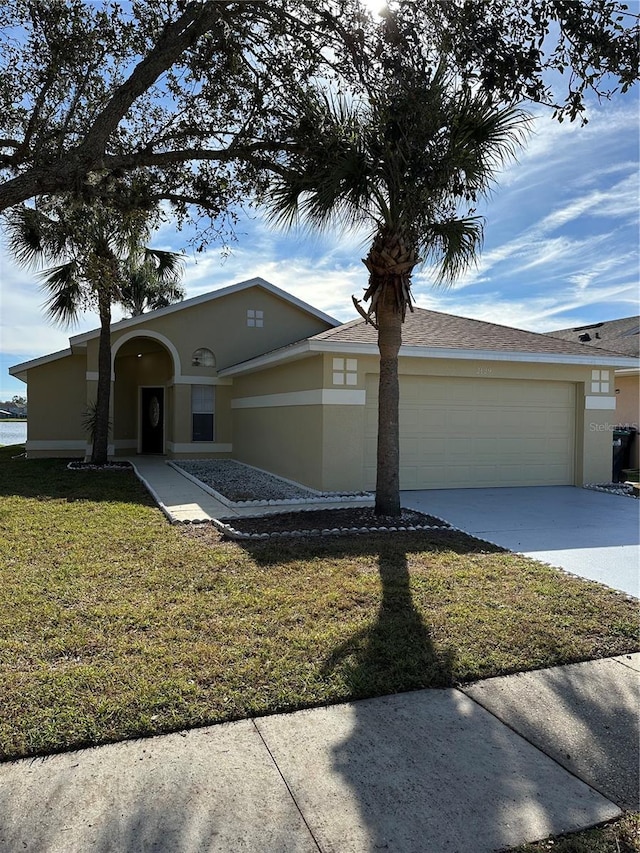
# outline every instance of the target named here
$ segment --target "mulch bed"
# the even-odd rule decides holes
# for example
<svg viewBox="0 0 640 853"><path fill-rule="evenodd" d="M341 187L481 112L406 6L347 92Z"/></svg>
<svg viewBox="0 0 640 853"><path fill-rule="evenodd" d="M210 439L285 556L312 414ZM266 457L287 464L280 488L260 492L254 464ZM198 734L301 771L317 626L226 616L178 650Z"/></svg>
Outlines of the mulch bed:
<svg viewBox="0 0 640 853"><path fill-rule="evenodd" d="M447 522L432 516L410 509L402 509L400 517L376 516L372 507L347 507L336 509L305 510L255 516L224 518L218 519L240 533L258 534L283 533L296 531L303 532L313 531L319 533L326 530L342 530L347 529L351 532L365 528L369 530L434 527L443 528L451 528Z"/></svg>

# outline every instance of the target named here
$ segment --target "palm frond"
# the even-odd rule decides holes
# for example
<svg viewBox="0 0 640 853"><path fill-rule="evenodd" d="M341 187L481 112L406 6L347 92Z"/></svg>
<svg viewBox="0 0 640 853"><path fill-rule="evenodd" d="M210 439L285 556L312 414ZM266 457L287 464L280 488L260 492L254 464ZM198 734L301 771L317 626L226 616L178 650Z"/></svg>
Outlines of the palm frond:
<svg viewBox="0 0 640 853"><path fill-rule="evenodd" d="M472 192L484 193L495 180L500 169L516 159L517 152L526 140L532 116L513 104L500 108L495 108L484 94L466 94L461 100L455 112L450 137L450 153L453 161L457 161L466 187Z"/></svg>
<svg viewBox="0 0 640 853"><path fill-rule="evenodd" d="M11 212L6 218L8 235L8 244L10 252L21 266L32 268L40 265L48 260L54 260L61 256L60 242L55 235L56 231L55 222L40 211L30 207L22 206Z"/></svg>
<svg viewBox="0 0 640 853"><path fill-rule="evenodd" d="M50 294L43 307L50 318L56 323L66 326L73 325L77 320L80 312L84 306L85 293L82 278L78 273L78 262L72 261L44 271L38 275L42 282L41 288Z"/></svg>
<svg viewBox="0 0 640 853"><path fill-rule="evenodd" d="M369 217L373 194L370 185L371 164L368 151L363 143L366 115L362 104L320 92L307 92L301 99L301 111L297 128L297 153L274 178L265 201L277 224L287 228L304 223L310 228L322 230L337 224L352 226Z"/></svg>
<svg viewBox="0 0 640 853"><path fill-rule="evenodd" d="M484 223L483 218L478 216L455 219L451 219L432 224L430 231L424 241L429 259L436 262L436 284L451 285L464 272L475 263L483 241Z"/></svg>
<svg viewBox="0 0 640 853"><path fill-rule="evenodd" d="M183 271L184 259L182 255L171 251L145 248L144 252L145 258L145 262L151 262L154 266L154 275L159 281L164 283L179 282L182 276Z"/></svg>

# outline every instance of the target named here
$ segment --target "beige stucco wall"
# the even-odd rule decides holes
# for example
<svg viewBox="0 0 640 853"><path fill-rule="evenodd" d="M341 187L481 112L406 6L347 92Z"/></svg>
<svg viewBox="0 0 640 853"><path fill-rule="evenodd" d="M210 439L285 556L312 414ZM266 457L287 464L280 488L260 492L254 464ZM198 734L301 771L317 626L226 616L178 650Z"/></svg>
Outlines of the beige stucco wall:
<svg viewBox="0 0 640 853"><path fill-rule="evenodd" d="M233 458L317 489L322 489L322 406L290 406L233 410Z"/></svg>
<svg viewBox="0 0 640 853"><path fill-rule="evenodd" d="M365 406L353 405L346 406L336 405L324 406L323 416L322 477L322 490L329 491L351 490L364 488L363 472L364 456L364 426Z"/></svg>
<svg viewBox="0 0 640 853"><path fill-rule="evenodd" d="M233 440L233 458L297 481L317 489L322 489L322 454L323 405L291 405L298 394L309 395L322 389L322 356L313 356L298 361L235 378L230 392ZM272 395L292 395L286 404L278 405L279 398Z"/></svg>
<svg viewBox="0 0 640 853"><path fill-rule="evenodd" d="M28 370L28 398L29 402L28 433L26 449L28 457L66 456L71 457L85 456L86 434L82 422L86 407L85 357L71 355Z"/></svg>

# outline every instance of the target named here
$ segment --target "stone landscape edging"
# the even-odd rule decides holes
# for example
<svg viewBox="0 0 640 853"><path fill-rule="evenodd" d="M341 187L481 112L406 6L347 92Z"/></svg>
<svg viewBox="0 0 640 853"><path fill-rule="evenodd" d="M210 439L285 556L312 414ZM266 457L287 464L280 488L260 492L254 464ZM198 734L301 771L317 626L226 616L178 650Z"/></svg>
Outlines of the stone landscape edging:
<svg viewBox="0 0 640 853"><path fill-rule="evenodd" d="M616 495L623 497L630 497L634 499L638 499L638 495L634 494L633 491L624 491L608 486L604 486L597 484L585 484L582 488L589 490Z"/></svg>
<svg viewBox="0 0 640 853"><path fill-rule="evenodd" d="M238 530L231 525L217 519L212 518L210 523L218 530L231 539L238 540L260 540L264 541L274 538L295 538L311 536L322 536L333 535L382 533L405 532L415 532L429 530L457 531L458 529L451 526L447 521L436 516L431 517L442 523L437 525L390 525L354 527L316 528L311 528L307 530L277 531L258 533L249 533ZM264 518L264 515L257 514L250 516L243 516L242 520ZM296 510L301 513L314 511L317 507L307 507Z"/></svg>

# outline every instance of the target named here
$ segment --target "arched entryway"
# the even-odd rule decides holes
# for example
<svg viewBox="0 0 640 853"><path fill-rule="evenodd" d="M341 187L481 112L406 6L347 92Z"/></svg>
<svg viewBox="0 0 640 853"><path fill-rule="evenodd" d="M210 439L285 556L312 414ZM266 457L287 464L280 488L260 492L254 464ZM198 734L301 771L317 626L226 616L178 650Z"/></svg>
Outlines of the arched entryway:
<svg viewBox="0 0 640 853"><path fill-rule="evenodd" d="M164 454L168 443L171 439L170 430L172 401L170 397L176 368L173 347L158 336L137 333L115 342L112 350L114 382L113 391L113 420L112 429L114 449L117 455L138 454Z"/></svg>

